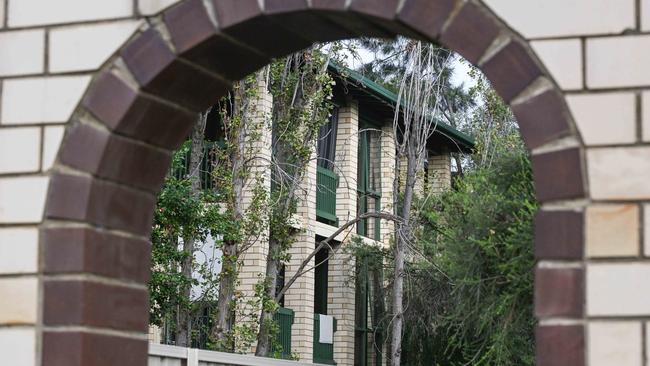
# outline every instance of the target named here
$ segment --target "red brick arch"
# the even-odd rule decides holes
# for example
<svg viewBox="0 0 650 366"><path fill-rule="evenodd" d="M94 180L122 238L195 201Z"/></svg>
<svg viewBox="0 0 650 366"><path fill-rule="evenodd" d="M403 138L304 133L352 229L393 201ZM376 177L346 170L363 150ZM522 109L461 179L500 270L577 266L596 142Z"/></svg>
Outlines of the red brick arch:
<svg viewBox="0 0 650 366"><path fill-rule="evenodd" d="M314 42L366 36L393 36L397 34L438 42L456 51L481 68L517 116L524 139L532 152L538 200L546 203L586 197L583 150L560 90L544 75L548 75L527 44L479 2L455 0L185 0L150 21L151 26L128 42L94 79L70 125L50 184L41 239L41 263L43 275L42 327L42 365L146 365L147 355L146 337L148 310L146 285L150 252L148 239L156 195L168 170L171 155L191 128L197 114L225 93L231 84L278 57L309 46ZM550 268L537 270L536 311L539 318L583 319L584 280L582 270L560 271ZM542 211L537 217L536 252L539 259L583 261L582 215L565 210ZM584 345L582 325L538 327L537 365L584 365Z"/></svg>

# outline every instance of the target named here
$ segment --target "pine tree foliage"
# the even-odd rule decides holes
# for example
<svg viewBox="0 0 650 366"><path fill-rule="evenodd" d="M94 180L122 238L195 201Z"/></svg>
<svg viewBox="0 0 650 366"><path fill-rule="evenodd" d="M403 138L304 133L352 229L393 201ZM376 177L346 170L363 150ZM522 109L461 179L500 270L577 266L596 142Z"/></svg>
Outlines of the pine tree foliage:
<svg viewBox="0 0 650 366"><path fill-rule="evenodd" d="M534 194L531 164L511 112L482 76L477 73L478 83L472 92L479 100L479 106L470 119L472 131L477 141L477 151L466 163L468 167L464 175L454 182L454 188L427 202L421 202L420 219L421 230L416 246L417 254L409 264L408 272L406 324L408 330L403 341L408 365L483 365L487 366L534 365L533 264L533 217L538 207Z"/></svg>

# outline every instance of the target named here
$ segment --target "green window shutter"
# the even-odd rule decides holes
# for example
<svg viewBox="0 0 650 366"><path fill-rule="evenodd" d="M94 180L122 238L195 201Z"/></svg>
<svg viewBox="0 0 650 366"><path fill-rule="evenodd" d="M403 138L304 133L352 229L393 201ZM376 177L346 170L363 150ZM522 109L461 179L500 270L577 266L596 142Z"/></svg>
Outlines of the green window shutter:
<svg viewBox="0 0 650 366"><path fill-rule="evenodd" d="M338 186L338 175L334 172L334 168L336 149L336 144L338 125L338 109L335 107L328 122L320 128L317 145L317 179L316 202L316 208L317 220L328 224L338 226L338 219L336 215L336 193Z"/></svg>
<svg viewBox="0 0 650 366"><path fill-rule="evenodd" d="M357 264L356 279L355 304L355 355L354 366L367 366L368 362L368 344L369 336L372 332L368 325L369 288L369 281L367 260L363 260L362 262Z"/></svg>
<svg viewBox="0 0 650 366"><path fill-rule="evenodd" d="M380 227L379 223L380 221L379 219L375 219L374 232L374 239L376 240L380 240ZM376 196L375 201L375 209L376 213L381 211L381 198Z"/></svg>
<svg viewBox="0 0 650 366"><path fill-rule="evenodd" d="M379 171L371 171L379 169L381 162L380 157L379 132L367 129L359 134L358 167L358 215L368 213L370 208L369 202L371 202L375 212L381 212L381 198L379 176ZM366 219L357 222L357 234L372 238L376 240L380 240L380 228L378 219ZM370 227L369 222L374 223L372 232L368 232ZM368 128L377 128L373 126L361 126L361 129ZM373 149L374 154L370 154Z"/></svg>
<svg viewBox="0 0 650 366"><path fill-rule="evenodd" d="M274 353L279 352L282 359L291 359L291 346L292 340L291 335L292 327L294 320L294 311L286 308L279 308L277 312L274 315L274 320L278 326L278 333L276 336L276 342L273 349Z"/></svg>
<svg viewBox="0 0 650 366"><path fill-rule="evenodd" d="M317 171L316 209L317 220L330 224L337 225L336 206L336 196L339 178L334 172L318 165Z"/></svg>
<svg viewBox="0 0 650 366"><path fill-rule="evenodd" d="M358 159L358 188L357 186L358 194L358 213L359 215L367 213L367 201L368 179L368 162L369 158L368 137L368 132L361 132L360 135ZM367 236L367 218L366 220L362 220L357 223L357 233L360 235Z"/></svg>

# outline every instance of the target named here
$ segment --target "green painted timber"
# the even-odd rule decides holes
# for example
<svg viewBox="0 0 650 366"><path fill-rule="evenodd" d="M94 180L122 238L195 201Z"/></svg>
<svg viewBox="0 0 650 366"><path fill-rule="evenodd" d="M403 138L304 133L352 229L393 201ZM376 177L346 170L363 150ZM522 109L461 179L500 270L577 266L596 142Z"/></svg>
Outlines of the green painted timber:
<svg viewBox="0 0 650 366"><path fill-rule="evenodd" d="M397 106L398 96L393 92L389 90L356 71L347 68L332 62L328 66L329 70L347 80L354 83L364 86L366 91L375 98L388 104L393 107ZM455 143L464 150L472 151L475 146L475 140L468 135L439 120L436 121L437 129L443 134L452 138Z"/></svg>
<svg viewBox="0 0 650 366"><path fill-rule="evenodd" d="M324 344L319 342L320 328L320 319L319 314L314 314L313 346L313 362L316 363L332 365L336 365L336 362L334 360L334 344ZM337 329L337 321L338 320L334 319L334 333Z"/></svg>
<svg viewBox="0 0 650 366"><path fill-rule="evenodd" d="M336 207L336 193L339 179L337 174L328 169L318 166L317 169L317 181L316 208L317 218L331 224L337 224Z"/></svg>
<svg viewBox="0 0 650 366"><path fill-rule="evenodd" d="M287 308L281 308L274 314L274 320L278 326L278 333L276 336L276 340L273 352L279 352L282 359L291 359L291 353L292 337L291 339L292 326L294 322L294 311Z"/></svg>
<svg viewBox="0 0 650 366"><path fill-rule="evenodd" d="M380 192L374 190L370 183L370 159L377 159L375 164L381 165L380 154L373 157L370 156L370 135L368 131L359 134L358 165L358 185L357 189L358 197L358 210L359 214L363 214L368 213L369 209L368 200L374 200L374 208L375 212L380 212L381 208L381 196ZM370 220L366 218L357 223L357 234L365 236L376 240L380 240L380 228L378 219L374 219L374 232L370 233L368 229ZM362 129L370 126L361 124Z"/></svg>

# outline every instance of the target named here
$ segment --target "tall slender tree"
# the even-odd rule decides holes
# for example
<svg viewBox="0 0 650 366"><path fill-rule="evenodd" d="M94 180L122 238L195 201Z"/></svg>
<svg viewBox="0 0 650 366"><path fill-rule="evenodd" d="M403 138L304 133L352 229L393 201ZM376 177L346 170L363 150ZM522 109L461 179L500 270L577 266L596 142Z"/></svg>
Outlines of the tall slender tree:
<svg viewBox="0 0 650 366"><path fill-rule="evenodd" d="M260 316L260 328L257 339L256 356L268 356L271 350L273 315L280 299L276 295L278 274L282 265L288 260L288 250L294 242L296 230L289 225L296 210L304 182L307 166L315 157L315 148L320 127L327 121L331 108L327 103L332 97L332 79L327 71L329 57L315 47L292 55L281 61L271 65L271 87L273 98L273 166L274 188L272 194L274 204L270 211L271 228L264 283L263 304Z"/></svg>
<svg viewBox="0 0 650 366"><path fill-rule="evenodd" d="M190 155L188 169L188 178L190 181L190 195L195 200L199 200L201 193L201 184L200 169L204 155L204 132L208 115L210 110L199 114L198 119L191 136L191 142ZM197 238L196 232L191 231L187 231L183 238L183 252L187 253L181 263L181 274L186 279L186 283L191 283L194 269L194 255ZM191 328L191 312L189 306L183 306L179 308L177 326L175 335L176 345L183 347L188 347L191 343L191 338L189 332ZM191 295L191 285L182 286L181 293L182 298L186 299L190 299Z"/></svg>
<svg viewBox="0 0 650 366"><path fill-rule="evenodd" d="M397 225L394 247L394 273L392 293L392 312L391 365L397 366L401 364L403 325L404 327L404 293L405 261L409 246L414 238L414 230L411 219L415 189L418 172L422 169L424 160L427 156L427 142L436 130L437 117L439 113L441 96L444 90L442 74L448 67L450 54L445 50L437 48L432 45L414 41L407 45L407 56L404 72L399 83L398 101L394 121L394 133L397 151L395 165L398 170L393 188L395 200L393 207L400 208L397 213L403 220ZM406 170L403 184L397 181L403 177L399 169L405 159ZM397 201L398 197L402 197L402 202Z"/></svg>
<svg viewBox="0 0 650 366"><path fill-rule="evenodd" d="M459 130L467 130L470 124L466 118L476 106L476 94L469 90L466 85L455 85L452 81L455 66L469 63L460 56L442 47L434 46L436 62L432 67L443 67L435 71L439 78L440 91L438 104L439 112L436 117ZM409 51L413 41L403 37L391 39L362 38L356 41L358 43L357 47L371 53L374 57L364 60L359 68L360 72L374 81L397 93L403 76L408 72ZM465 163L459 153L453 153L454 164L460 176L462 174ZM469 66L473 70L472 75L477 78L476 70Z"/></svg>
<svg viewBox="0 0 650 366"><path fill-rule="evenodd" d="M261 137L260 130L267 128L267 121L259 110L261 103L260 96L264 91L259 88L264 86L268 77L268 67L263 69L241 81L237 82L230 94L218 104L223 145L215 147L216 158L212 174L220 196L219 202L229 223L222 227L223 242L221 246L222 256L222 265L218 280L218 296L210 333L214 348L231 352L235 350L237 335L234 328L237 303L235 294L241 256L257 241L260 232L264 232L268 224L265 214L268 203L268 193L263 187L263 172L254 166L260 160L256 152Z"/></svg>

